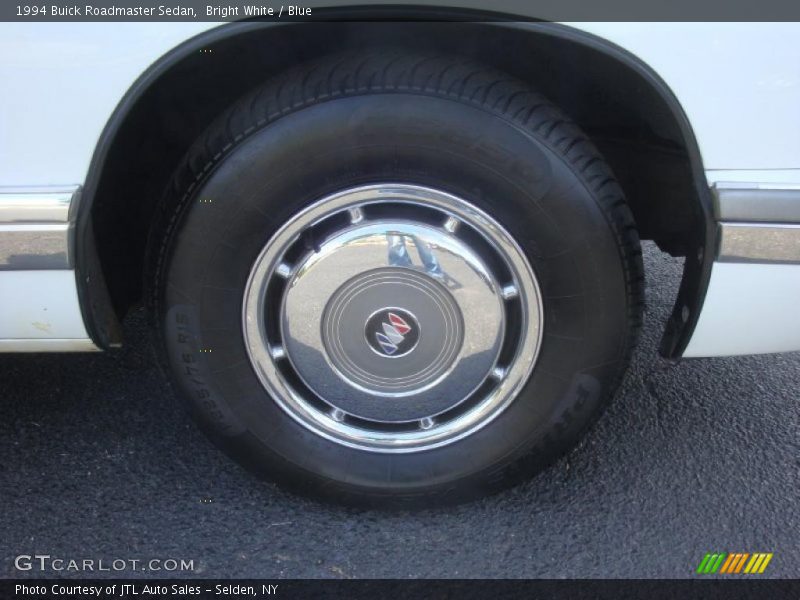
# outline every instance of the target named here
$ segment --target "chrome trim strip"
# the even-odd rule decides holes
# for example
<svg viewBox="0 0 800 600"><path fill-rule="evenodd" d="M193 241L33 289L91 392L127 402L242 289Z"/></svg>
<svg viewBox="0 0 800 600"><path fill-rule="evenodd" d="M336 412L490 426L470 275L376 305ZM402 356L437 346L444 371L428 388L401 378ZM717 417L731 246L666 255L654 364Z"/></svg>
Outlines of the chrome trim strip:
<svg viewBox="0 0 800 600"><path fill-rule="evenodd" d="M36 187L26 188L14 187L16 188L0 187L0 224L7 224L20 222L29 223L67 223L69 219L69 208L74 195L79 186L51 188Z"/></svg>
<svg viewBox="0 0 800 600"><path fill-rule="evenodd" d="M720 223L719 247L717 261L722 262L753 263L765 263L800 264L800 224L760 223L726 223Z"/></svg>
<svg viewBox="0 0 800 600"><path fill-rule="evenodd" d="M737 222L800 223L800 183L753 183L719 182L712 185L712 193L715 217L718 221Z"/></svg>
<svg viewBox="0 0 800 600"><path fill-rule="evenodd" d="M0 224L0 270L39 270L68 269L72 268L71 258L68 253L69 243L69 224L22 224L6 225Z"/></svg>
<svg viewBox="0 0 800 600"><path fill-rule="evenodd" d="M11 270L70 269L74 267L72 247L75 207L80 186L57 186L59 187L0 188L0 270Z"/></svg>

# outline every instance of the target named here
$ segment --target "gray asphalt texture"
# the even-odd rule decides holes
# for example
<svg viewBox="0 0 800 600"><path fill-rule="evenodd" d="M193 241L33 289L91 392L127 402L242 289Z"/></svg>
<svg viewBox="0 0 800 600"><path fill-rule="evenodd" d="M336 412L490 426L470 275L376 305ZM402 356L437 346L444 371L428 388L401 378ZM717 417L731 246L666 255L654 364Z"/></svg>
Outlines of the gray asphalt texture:
<svg viewBox="0 0 800 600"><path fill-rule="evenodd" d="M126 321L127 347L115 353L91 355L0 355L0 577L20 576L12 564L18 554L48 554L65 558L171 558L194 559L194 577L493 577L691 577L705 552L774 552L766 576L800 577L800 354L694 360L669 367L657 357L656 346L680 279L681 263L646 246L647 304L646 326L630 371L615 401L581 445L547 471L510 491L462 506L408 512L366 511L327 505L293 495L253 477L214 448L196 429L166 386L152 357L142 314L135 314ZM125 576L164 576L170 574L125 572Z"/></svg>

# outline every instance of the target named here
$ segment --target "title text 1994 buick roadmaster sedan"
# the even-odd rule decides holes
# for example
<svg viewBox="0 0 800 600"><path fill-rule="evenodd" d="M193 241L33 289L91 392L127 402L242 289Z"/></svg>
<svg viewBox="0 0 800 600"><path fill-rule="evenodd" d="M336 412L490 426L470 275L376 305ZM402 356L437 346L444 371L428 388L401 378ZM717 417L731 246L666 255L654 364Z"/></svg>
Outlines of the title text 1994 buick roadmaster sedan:
<svg viewBox="0 0 800 600"><path fill-rule="evenodd" d="M644 299L640 239L653 240L665 251L685 258L683 278L659 351L668 359L797 350L800 342L800 25L715 23L379 22L351 21L307 23L5 23L0 29L0 352L108 351L123 343L119 321L133 305L145 304L162 364L199 422L218 444L249 466L298 489L350 501L405 502L469 497L501 487L543 467L574 444L615 392L636 342Z"/></svg>

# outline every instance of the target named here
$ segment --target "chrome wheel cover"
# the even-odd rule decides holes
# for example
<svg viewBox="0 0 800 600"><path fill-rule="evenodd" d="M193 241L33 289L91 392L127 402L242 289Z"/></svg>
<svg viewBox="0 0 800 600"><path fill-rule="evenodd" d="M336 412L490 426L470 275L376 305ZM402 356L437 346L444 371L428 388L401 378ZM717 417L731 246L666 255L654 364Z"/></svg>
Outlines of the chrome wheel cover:
<svg viewBox="0 0 800 600"><path fill-rule="evenodd" d="M439 190L408 184L379 184L348 189L323 198L297 214L268 241L253 265L244 295L243 328L248 355L260 381L283 410L304 427L328 439L350 447L379 452L414 452L449 444L478 430L500 414L526 384L535 363L541 341L542 305L538 282L519 244L490 216L462 199Z"/></svg>

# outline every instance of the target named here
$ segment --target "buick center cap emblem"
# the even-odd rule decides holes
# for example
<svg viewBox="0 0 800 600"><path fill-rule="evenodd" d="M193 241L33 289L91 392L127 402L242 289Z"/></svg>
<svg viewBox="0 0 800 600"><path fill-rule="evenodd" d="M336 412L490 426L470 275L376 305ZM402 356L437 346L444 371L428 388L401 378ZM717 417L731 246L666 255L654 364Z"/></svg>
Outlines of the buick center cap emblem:
<svg viewBox="0 0 800 600"><path fill-rule="evenodd" d="M378 354L385 357L399 357L410 353L416 346L419 339L420 329L415 317L408 311L397 308L385 308L374 313L368 318L365 328L365 337L371 348Z"/></svg>

